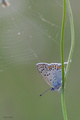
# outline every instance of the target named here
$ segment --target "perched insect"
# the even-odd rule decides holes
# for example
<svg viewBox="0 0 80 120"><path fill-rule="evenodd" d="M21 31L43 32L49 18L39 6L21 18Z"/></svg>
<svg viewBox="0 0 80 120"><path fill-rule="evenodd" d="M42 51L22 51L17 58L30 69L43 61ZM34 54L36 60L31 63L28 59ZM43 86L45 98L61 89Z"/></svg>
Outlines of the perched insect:
<svg viewBox="0 0 80 120"><path fill-rule="evenodd" d="M45 63L37 63L36 66L39 72L47 83L51 88L50 88L47 90L51 89L51 91L56 91L54 90L59 91L62 86L62 67L61 63L49 63L51 64ZM66 62L63 64L67 64L67 62Z"/></svg>
<svg viewBox="0 0 80 120"><path fill-rule="evenodd" d="M10 6L10 3L6 0L2 0L2 7L9 6ZM1 1L0 0L0 2L1 2Z"/></svg>

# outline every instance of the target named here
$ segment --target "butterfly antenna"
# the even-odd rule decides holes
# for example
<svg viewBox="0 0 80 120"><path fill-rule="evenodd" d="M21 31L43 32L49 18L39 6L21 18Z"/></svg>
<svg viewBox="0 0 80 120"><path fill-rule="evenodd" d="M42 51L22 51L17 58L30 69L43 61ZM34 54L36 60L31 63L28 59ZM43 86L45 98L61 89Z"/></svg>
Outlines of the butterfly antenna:
<svg viewBox="0 0 80 120"><path fill-rule="evenodd" d="M49 90L52 88L50 88L48 89L44 92L41 94L39 95L41 96Z"/></svg>

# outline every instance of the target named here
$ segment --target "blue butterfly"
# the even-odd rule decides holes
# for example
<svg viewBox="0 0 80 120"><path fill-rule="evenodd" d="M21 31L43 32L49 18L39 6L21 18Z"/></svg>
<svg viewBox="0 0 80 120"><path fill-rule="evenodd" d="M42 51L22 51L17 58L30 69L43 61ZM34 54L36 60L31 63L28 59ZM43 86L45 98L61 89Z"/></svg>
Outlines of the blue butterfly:
<svg viewBox="0 0 80 120"><path fill-rule="evenodd" d="M61 63L49 63L51 64L45 63L37 63L36 66L39 72L47 83L51 88L48 88L52 90L50 91L56 91L54 90L59 91L62 86L62 67ZM67 64L67 62L63 63L66 64Z"/></svg>

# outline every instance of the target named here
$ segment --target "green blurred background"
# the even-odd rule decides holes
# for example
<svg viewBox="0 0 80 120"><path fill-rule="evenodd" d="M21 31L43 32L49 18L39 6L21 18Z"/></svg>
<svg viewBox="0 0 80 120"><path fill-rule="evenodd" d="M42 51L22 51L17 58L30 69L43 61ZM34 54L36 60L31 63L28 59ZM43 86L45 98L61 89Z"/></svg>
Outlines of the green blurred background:
<svg viewBox="0 0 80 120"><path fill-rule="evenodd" d="M56 62L61 62L60 51L60 39L61 29L63 5L63 1L61 0L10 0L11 5L4 8L3 8L0 3L0 120L8 119L19 120L63 120L61 104L61 93L48 91L48 92L41 97L39 95L49 88L49 87L38 72L36 68L36 63L41 62L53 63ZM70 120L80 120L80 72L79 68L80 56L80 17L79 13L80 9L80 0L74 1L76 0L72 0L71 3L74 18L75 30L75 36L76 40L75 43L75 47L72 61L67 80L66 87L65 92L66 90L66 103L68 118ZM65 61L67 61L71 43L70 34L70 27L68 13L67 11L66 18L65 32L64 41L64 57Z"/></svg>

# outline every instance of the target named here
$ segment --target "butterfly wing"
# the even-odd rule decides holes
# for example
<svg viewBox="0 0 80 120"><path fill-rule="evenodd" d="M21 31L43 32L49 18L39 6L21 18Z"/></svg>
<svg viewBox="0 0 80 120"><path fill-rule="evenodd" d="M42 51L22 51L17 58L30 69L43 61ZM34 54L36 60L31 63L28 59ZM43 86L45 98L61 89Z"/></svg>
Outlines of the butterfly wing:
<svg viewBox="0 0 80 120"><path fill-rule="evenodd" d="M50 71L48 69L48 64L46 63L39 63L36 65L39 72L47 83L49 85L52 87L52 85L50 79Z"/></svg>
<svg viewBox="0 0 80 120"><path fill-rule="evenodd" d="M44 79L47 83L49 85L55 89L53 90L57 90L58 91L62 85L62 77L61 64L59 63L50 63L52 64L44 63L39 63L36 65L38 70Z"/></svg>

